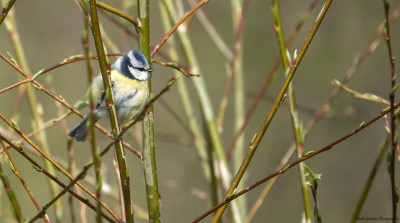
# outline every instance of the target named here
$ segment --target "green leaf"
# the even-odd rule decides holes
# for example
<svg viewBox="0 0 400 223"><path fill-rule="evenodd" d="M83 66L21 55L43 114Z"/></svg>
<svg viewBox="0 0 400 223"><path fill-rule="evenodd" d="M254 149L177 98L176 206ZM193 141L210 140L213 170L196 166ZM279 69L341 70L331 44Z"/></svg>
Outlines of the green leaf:
<svg viewBox="0 0 400 223"><path fill-rule="evenodd" d="M274 24L277 24L278 19L279 11L278 5L274 4L275 5L271 6L271 10L274 22ZM278 28L280 27L275 27Z"/></svg>
<svg viewBox="0 0 400 223"><path fill-rule="evenodd" d="M392 88L391 93L393 95L394 95L399 85L397 84Z"/></svg>
<svg viewBox="0 0 400 223"><path fill-rule="evenodd" d="M18 65L18 64L15 58L11 53L7 51L8 56L11 61L15 64Z"/></svg>
<svg viewBox="0 0 400 223"><path fill-rule="evenodd" d="M168 64L167 62L168 66L177 66L178 64L174 62L168 62Z"/></svg>
<svg viewBox="0 0 400 223"><path fill-rule="evenodd" d="M37 166L38 165L32 164L32 167L37 171L41 172L43 170Z"/></svg>
<svg viewBox="0 0 400 223"><path fill-rule="evenodd" d="M363 121L357 128L357 130L360 130L364 128L365 121Z"/></svg>
<svg viewBox="0 0 400 223"><path fill-rule="evenodd" d="M288 168L289 169L290 168L290 164L286 166L283 170L283 172L286 172Z"/></svg>
<svg viewBox="0 0 400 223"><path fill-rule="evenodd" d="M35 79L41 75L45 69L43 69L39 70L36 74L33 75L33 79Z"/></svg>
<svg viewBox="0 0 400 223"><path fill-rule="evenodd" d="M251 140L251 145L253 145L253 143L254 143L257 136L257 134L254 134Z"/></svg>
<svg viewBox="0 0 400 223"><path fill-rule="evenodd" d="M313 209L314 218L317 219L318 217L318 209L317 205L314 205L314 211Z"/></svg>
<svg viewBox="0 0 400 223"><path fill-rule="evenodd" d="M391 165L391 161L392 155L390 151L387 155L387 166L390 167Z"/></svg>
<svg viewBox="0 0 400 223"><path fill-rule="evenodd" d="M12 119L11 118L11 122L14 128L18 131L20 131L21 130L16 121Z"/></svg>
<svg viewBox="0 0 400 223"><path fill-rule="evenodd" d="M234 192L228 195L227 194L227 199L230 200L236 195L235 190Z"/></svg>
<svg viewBox="0 0 400 223"><path fill-rule="evenodd" d="M308 156L310 154L314 152L315 151L309 151L303 156Z"/></svg>
<svg viewBox="0 0 400 223"><path fill-rule="evenodd" d="M99 174L96 187L97 190L101 190L102 186L102 176L103 175Z"/></svg>
<svg viewBox="0 0 400 223"><path fill-rule="evenodd" d="M9 159L8 155L6 156L4 157L6 157L6 161L8 165L15 174L15 170L16 171L14 166L10 159Z"/></svg>
<svg viewBox="0 0 400 223"><path fill-rule="evenodd" d="M336 79L333 79L332 81L335 85L340 86L342 86L341 82Z"/></svg>
<svg viewBox="0 0 400 223"><path fill-rule="evenodd" d="M84 107L88 106L88 101L86 100L81 100L77 101L74 105L75 108L80 109L84 108Z"/></svg>

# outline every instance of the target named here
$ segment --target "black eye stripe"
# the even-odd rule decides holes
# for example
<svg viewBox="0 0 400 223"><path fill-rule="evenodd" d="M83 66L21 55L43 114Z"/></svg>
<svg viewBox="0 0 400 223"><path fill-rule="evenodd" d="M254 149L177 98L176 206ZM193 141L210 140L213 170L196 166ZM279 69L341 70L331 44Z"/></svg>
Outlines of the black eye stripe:
<svg viewBox="0 0 400 223"><path fill-rule="evenodd" d="M149 71L149 68L140 67L130 66L131 68L141 71Z"/></svg>

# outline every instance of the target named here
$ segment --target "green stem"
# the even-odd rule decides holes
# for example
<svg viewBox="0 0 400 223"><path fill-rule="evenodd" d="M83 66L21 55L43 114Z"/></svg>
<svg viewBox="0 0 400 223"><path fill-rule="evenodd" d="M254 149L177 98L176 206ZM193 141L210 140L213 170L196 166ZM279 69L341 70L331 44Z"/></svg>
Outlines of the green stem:
<svg viewBox="0 0 400 223"><path fill-rule="evenodd" d="M246 107L244 97L245 97L244 88L243 65L243 48L238 46L242 46L243 39L243 35L244 11L247 6L242 5L247 1L232 0L231 3L233 11L232 10L233 20L233 27L236 34L235 47L236 45L234 52L235 54L232 61L234 63L232 66L234 77L234 99L235 121L235 132L239 130L242 124L245 117L245 113L244 108ZM233 171L236 172L240 169L241 163L244 158L245 150L244 137L244 133L238 137L237 141L233 155ZM245 216L247 216L247 199L244 195L242 198L238 200L239 211L241 222L245 222ZM240 183L237 189L240 190L244 189L245 182L242 181L242 185ZM239 36L238 32L242 32Z"/></svg>
<svg viewBox="0 0 400 223"><path fill-rule="evenodd" d="M385 12L385 28L384 30L385 34L384 36L387 44L388 50L389 62L390 60L391 73L390 80L391 84L391 88L389 96L390 100L390 114L391 118L390 122L391 138L391 145L390 160L388 160L388 170L390 178L391 183L392 199L392 221L393 223L397 222L397 211L399 199L399 194L395 179L395 165L396 149L398 145L397 139L396 122L395 111L394 107L395 101L395 95L397 87L396 80L395 62L395 58L392 51L391 37L389 19L389 12L390 6L388 0L383 0Z"/></svg>
<svg viewBox="0 0 400 223"><path fill-rule="evenodd" d="M206 148L206 144L205 139L201 136L199 126L194 115L193 106L189 97L189 92L186 86L186 79L182 79L177 82L177 86L178 90L189 125L190 130L193 136L198 155L200 159L204 174L207 181L210 186L212 206L218 205L217 189L216 180L212 158L211 153ZM160 2L160 9L163 23L167 32L172 25L168 16L167 10L165 7L165 5ZM173 62L174 61L178 61L178 55L176 51L175 39L172 36L168 42L169 46L169 54ZM175 71L176 75L180 75L178 71Z"/></svg>
<svg viewBox="0 0 400 223"><path fill-rule="evenodd" d="M3 4L5 7L4 6L3 11L1 15L0 16L0 26L4 20L14 4L16 0L11 0L7 3L5 5L3 0Z"/></svg>
<svg viewBox="0 0 400 223"><path fill-rule="evenodd" d="M13 188L12 188L7 176L3 170L2 163L2 161L0 161L0 177L3 183L4 188L10 201L11 205L12 211L11 211L18 222L22 222L22 215L21 208L17 199L14 192ZM1 143L3 147L4 150L6 146L4 143L1 139Z"/></svg>
<svg viewBox="0 0 400 223"><path fill-rule="evenodd" d="M251 142L246 155L245 159L242 164L229 189L225 198L226 199L233 195L249 164L262 139L278 108L280 104L288 86L304 56L318 28L327 12L329 7L333 0L327 0L319 16L315 22L296 60L295 64L291 68L288 73L284 82L274 102L272 107L267 116L259 131L255 136ZM227 206L226 204L219 208L214 217L212 222L217 222L219 221Z"/></svg>
<svg viewBox="0 0 400 223"><path fill-rule="evenodd" d="M128 223L134 223L133 210L130 195L130 183L129 172L123 147L122 140L118 137L120 130L116 113L116 109L114 104L114 100L113 93L111 89L111 79L110 74L108 70L108 65L105 54L101 37L99 22L97 14L96 1L94 0L90 0L91 22L91 28L93 35L100 66L102 78L106 94L106 99L108 102L108 108L111 125L114 138L115 142L115 146L119 169L120 173L121 183L123 194L124 205L126 217L125 221Z"/></svg>
<svg viewBox="0 0 400 223"><path fill-rule="evenodd" d="M100 8L110 12L128 21L133 24L136 28L139 26L137 20L133 17L119 10L101 2L96 1L96 6Z"/></svg>
<svg viewBox="0 0 400 223"><path fill-rule="evenodd" d="M290 108L290 114L292 123L292 127L294 134L295 141L298 157L299 159L303 154L303 143L304 139L302 127L300 126L296 104L295 93L291 82L288 87L289 102ZM285 45L283 34L283 28L281 22L280 9L278 0L273 0L272 12L274 21L275 21L274 27L277 35L282 62L283 70L285 71L289 70L289 60L286 52L287 52ZM301 184L301 189L302 193L305 216L307 222L312 222L312 215L311 208L308 191L308 188L306 184L307 180L305 174L304 163L299 163L299 172Z"/></svg>
<svg viewBox="0 0 400 223"><path fill-rule="evenodd" d="M378 170L378 168L382 160L384 152L388 145L390 139L390 135L389 133L385 140L381 143L379 150L379 152L369 176L359 199L357 203L356 208L353 213L352 218L350 222L352 223L356 223L357 221L357 217L359 217L362 208L369 192L376 175Z"/></svg>
<svg viewBox="0 0 400 223"><path fill-rule="evenodd" d="M144 117L143 124L143 166L145 174L146 189L149 217L150 221L156 223L161 222L160 217L160 200L158 183L155 146L154 133L154 109L152 105L147 110ZM151 67L150 46L150 29L149 0L138 0L138 12L140 23L140 29L138 29L138 42L140 51L145 55ZM150 96L152 92L152 77L148 78L149 94Z"/></svg>
<svg viewBox="0 0 400 223"><path fill-rule="evenodd" d="M92 86L93 75L93 71L91 61L91 54L89 50L89 24L90 18L89 13L89 9L86 4L83 4L84 8L84 28L83 33L82 40L84 51L86 58L86 64L88 80L89 90L89 105L90 109L89 116L88 137L90 142L95 171L96 185L96 196L97 200L96 215L96 223L102 223L101 203L99 202L101 198L102 179L101 176L101 165L99 153L97 146L96 148L95 131L95 126L94 128L95 120L94 112L95 108L95 101L93 101Z"/></svg>

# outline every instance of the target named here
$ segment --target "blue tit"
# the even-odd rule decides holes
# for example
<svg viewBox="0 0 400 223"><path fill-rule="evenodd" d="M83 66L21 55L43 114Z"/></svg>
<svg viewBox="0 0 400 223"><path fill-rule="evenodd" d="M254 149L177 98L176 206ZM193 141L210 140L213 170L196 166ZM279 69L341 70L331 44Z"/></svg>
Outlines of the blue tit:
<svg viewBox="0 0 400 223"><path fill-rule="evenodd" d="M114 99L114 104L116 108L117 116L118 120L121 125L135 119L141 112L144 108L149 96L148 80L150 72L154 71L149 65L145 56L139 50L133 50L117 59L117 61L111 66L111 82ZM93 79L92 86L93 101L97 103L94 110L94 118L95 122L102 118L108 117L109 115L105 100L105 92L101 74ZM87 137L87 120L89 119L89 115L87 115L67 134L71 137L75 137L77 141L84 141Z"/></svg>

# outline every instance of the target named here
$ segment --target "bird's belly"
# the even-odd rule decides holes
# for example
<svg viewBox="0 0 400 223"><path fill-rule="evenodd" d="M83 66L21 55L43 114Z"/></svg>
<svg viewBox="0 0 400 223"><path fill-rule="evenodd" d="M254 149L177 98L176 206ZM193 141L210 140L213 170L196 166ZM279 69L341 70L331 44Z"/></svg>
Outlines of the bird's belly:
<svg viewBox="0 0 400 223"><path fill-rule="evenodd" d="M128 93L120 93L116 92L115 97L115 102L117 113L117 114L120 124L124 124L136 118L145 106L148 96L148 92L146 91L140 91L136 89Z"/></svg>

